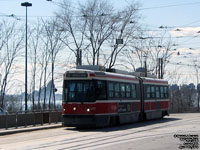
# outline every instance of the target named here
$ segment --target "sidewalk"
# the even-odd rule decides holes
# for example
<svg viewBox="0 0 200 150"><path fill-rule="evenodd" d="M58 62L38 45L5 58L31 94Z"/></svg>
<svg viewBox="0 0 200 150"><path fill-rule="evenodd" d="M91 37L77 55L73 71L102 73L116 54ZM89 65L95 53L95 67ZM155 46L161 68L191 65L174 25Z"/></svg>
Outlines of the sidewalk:
<svg viewBox="0 0 200 150"><path fill-rule="evenodd" d="M14 128L10 128L6 130L7 129L0 129L0 136L8 135L13 134L25 132L30 132L32 131L43 130L57 128L63 127L62 126L62 124L60 123L56 123L58 124L46 124L38 126L30 126L24 127Z"/></svg>

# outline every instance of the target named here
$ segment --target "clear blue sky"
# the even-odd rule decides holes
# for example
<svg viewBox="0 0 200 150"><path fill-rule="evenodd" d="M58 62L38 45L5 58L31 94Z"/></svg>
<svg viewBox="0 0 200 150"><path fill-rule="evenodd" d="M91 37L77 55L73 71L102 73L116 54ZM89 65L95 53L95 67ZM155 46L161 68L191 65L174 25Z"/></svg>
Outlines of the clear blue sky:
<svg viewBox="0 0 200 150"><path fill-rule="evenodd" d="M143 17L144 17L143 20L146 24L160 26L158 25L175 26L183 26L198 20L199 19L200 21L199 11L200 5L200 1L196 0L184 0L186 1L180 0L140 0L138 1L142 4L142 8L152 8L150 9L145 9L140 11ZM54 11L58 8L56 5L52 3L45 0L27 0L27 1L32 3L33 7L29 8L28 12L30 16L52 16ZM0 15L8 15L13 14L21 16L24 16L25 12L25 8L21 7L21 3L25 1L21 0L0 0ZM121 8L125 5L132 0L110 0L116 7ZM78 0L73 0L72 2L76 4ZM55 2L59 2L59 0L51 0ZM172 7L171 5L181 5ZM170 6L168 7L164 7L164 9L162 6ZM162 7L162 8L153 8L155 7ZM80 0L78 1L82 1L84 0ZM196 3L194 4L191 3Z"/></svg>
<svg viewBox="0 0 200 150"><path fill-rule="evenodd" d="M50 16L52 15L54 10L56 10L57 6L45 0L27 0L28 3L29 2L32 3L33 6L29 8L28 9L28 15L33 16ZM26 0L0 0L0 15L8 15L12 14L20 16L24 16L25 14L25 8L21 6L21 3L26 2L26 1Z"/></svg>
<svg viewBox="0 0 200 150"><path fill-rule="evenodd" d="M140 2L142 3L144 8L151 8L153 9L146 9L142 10L142 14L147 17L146 18L145 22L149 23L150 24L160 25L175 26L184 26L189 24L195 21L199 20L199 24L200 22L199 10L200 6L200 1L196 0L184 0L186 1L180 0L141 0ZM153 8L154 7L160 7L162 8ZM165 7L161 7L163 6L167 6ZM195 24L190 24L193 25Z"/></svg>

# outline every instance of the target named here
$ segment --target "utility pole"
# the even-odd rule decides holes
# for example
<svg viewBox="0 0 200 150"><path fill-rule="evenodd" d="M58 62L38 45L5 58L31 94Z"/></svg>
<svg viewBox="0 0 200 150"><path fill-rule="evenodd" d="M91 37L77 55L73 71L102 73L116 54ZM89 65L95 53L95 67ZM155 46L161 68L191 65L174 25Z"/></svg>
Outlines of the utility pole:
<svg viewBox="0 0 200 150"><path fill-rule="evenodd" d="M25 111L27 111L27 7L31 7L33 5L31 3L25 2L20 4L22 5L20 6L25 6L26 8L26 26L25 24L26 28L26 34L25 49Z"/></svg>
<svg viewBox="0 0 200 150"><path fill-rule="evenodd" d="M160 68L161 72L161 79L163 79L163 58L160 58L161 60L160 59L161 63L160 61L161 65L161 70Z"/></svg>
<svg viewBox="0 0 200 150"><path fill-rule="evenodd" d="M160 68L161 70L160 63L160 58L158 58L158 79L160 79Z"/></svg>
<svg viewBox="0 0 200 150"><path fill-rule="evenodd" d="M144 57L144 76L147 77L147 56L146 55L142 56Z"/></svg>
<svg viewBox="0 0 200 150"><path fill-rule="evenodd" d="M77 49L77 53L76 66L81 66L82 64L82 50L81 49Z"/></svg>
<svg viewBox="0 0 200 150"><path fill-rule="evenodd" d="M147 77L147 66L146 59L145 59L144 63L145 67L144 65L145 71L145 77Z"/></svg>
<svg viewBox="0 0 200 150"><path fill-rule="evenodd" d="M158 58L158 77L159 79L163 79L163 58Z"/></svg>

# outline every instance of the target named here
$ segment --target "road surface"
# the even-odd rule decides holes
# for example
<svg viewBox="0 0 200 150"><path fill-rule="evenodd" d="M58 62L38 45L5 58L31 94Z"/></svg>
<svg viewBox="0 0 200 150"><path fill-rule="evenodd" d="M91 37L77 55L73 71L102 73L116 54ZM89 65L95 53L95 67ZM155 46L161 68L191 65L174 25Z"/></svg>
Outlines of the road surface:
<svg viewBox="0 0 200 150"><path fill-rule="evenodd" d="M35 131L31 132L19 133L10 135L0 136L0 150L79 150L77 149L86 150L168 150L189 149L190 146L193 146L193 149L198 149L200 138L200 113L194 113L192 114L171 114L170 116L160 120L156 120L124 125L119 126L100 129L95 129L81 130L74 128L68 128L64 127L53 129Z"/></svg>

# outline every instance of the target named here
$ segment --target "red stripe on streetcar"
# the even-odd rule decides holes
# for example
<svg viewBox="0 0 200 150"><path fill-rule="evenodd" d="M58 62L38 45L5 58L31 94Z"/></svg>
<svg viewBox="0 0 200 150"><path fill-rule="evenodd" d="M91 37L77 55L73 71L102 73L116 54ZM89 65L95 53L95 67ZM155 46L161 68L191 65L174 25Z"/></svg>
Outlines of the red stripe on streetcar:
<svg viewBox="0 0 200 150"><path fill-rule="evenodd" d="M145 102L144 107L145 110L151 110L151 102Z"/></svg>
<svg viewBox="0 0 200 150"><path fill-rule="evenodd" d="M160 107L162 108L160 109L169 108L169 101L165 101L161 102Z"/></svg>
<svg viewBox="0 0 200 150"><path fill-rule="evenodd" d="M169 101L158 101L156 102L145 102L144 107L145 110L155 110L164 109L168 109L169 107ZM156 108L156 103L160 103L160 108Z"/></svg>
<svg viewBox="0 0 200 150"><path fill-rule="evenodd" d="M95 74L94 73L90 73L90 77L95 77Z"/></svg>
<svg viewBox="0 0 200 150"><path fill-rule="evenodd" d="M156 102L152 102L151 105L151 110L155 110L156 108Z"/></svg>
<svg viewBox="0 0 200 150"><path fill-rule="evenodd" d="M63 110L64 108L63 114L98 114L113 113L117 113L118 111L117 103L97 103L93 104L63 104Z"/></svg>
<svg viewBox="0 0 200 150"><path fill-rule="evenodd" d="M140 101L137 105L137 111L140 111L141 109L141 105Z"/></svg>

